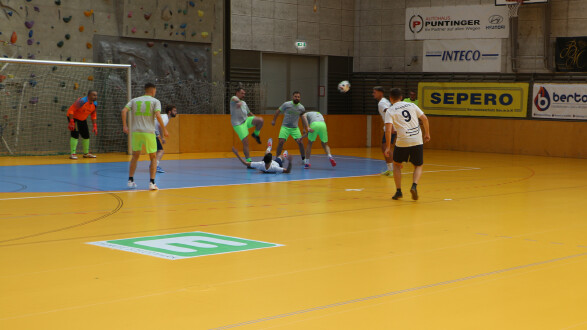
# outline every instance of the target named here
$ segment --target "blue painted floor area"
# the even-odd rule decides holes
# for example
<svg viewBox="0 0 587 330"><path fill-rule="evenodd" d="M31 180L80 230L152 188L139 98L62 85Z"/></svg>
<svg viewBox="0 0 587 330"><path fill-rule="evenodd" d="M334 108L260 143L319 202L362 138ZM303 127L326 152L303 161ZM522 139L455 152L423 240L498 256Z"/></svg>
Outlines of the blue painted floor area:
<svg viewBox="0 0 587 330"><path fill-rule="evenodd" d="M180 160L162 160L161 165L167 173L157 174L156 182L160 189L197 187L306 180L330 178L338 178L376 174L384 170L385 165L382 160L356 157L335 157L337 164L336 168L331 166L326 156L322 155L314 155L312 159L312 169L303 169L300 157L294 157L294 165L290 174L267 174L247 168L234 158ZM128 162L112 162L110 163L80 163L44 165L0 166L0 192L82 192L127 190L128 170ZM147 189L149 180L148 167L149 161L140 161L134 177L139 189ZM252 159L256 161L261 159Z"/></svg>

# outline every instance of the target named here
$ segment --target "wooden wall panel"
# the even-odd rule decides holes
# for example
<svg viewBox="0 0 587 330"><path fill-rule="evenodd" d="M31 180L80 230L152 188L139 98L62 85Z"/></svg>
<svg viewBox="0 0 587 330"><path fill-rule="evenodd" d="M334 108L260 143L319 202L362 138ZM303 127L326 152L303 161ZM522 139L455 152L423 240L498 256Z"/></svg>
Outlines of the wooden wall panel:
<svg viewBox="0 0 587 330"><path fill-rule="evenodd" d="M587 158L587 122L546 121L532 120L445 117L429 117L432 141L424 146L429 149L435 149L476 152L505 153L565 157ZM178 151L183 153L194 152L229 151L233 145L240 151L242 146L231 125L229 115L187 115L183 114L171 121L168 127L171 135L165 152L172 153ZM366 147L367 141L366 131L367 127L367 115L326 115L325 119L328 127L329 145L333 148L345 148ZM276 147L282 117L279 118L275 126L271 126L272 115L261 115L264 119L264 126L261 131L262 145L257 144L252 138L249 142L252 151L264 151L267 138L272 137ZM379 147L383 133L381 128L383 124L380 116L372 115L371 120L371 138L373 147ZM283 148L297 153L298 147L293 140L289 139ZM320 143L315 143L312 149L321 149Z"/></svg>

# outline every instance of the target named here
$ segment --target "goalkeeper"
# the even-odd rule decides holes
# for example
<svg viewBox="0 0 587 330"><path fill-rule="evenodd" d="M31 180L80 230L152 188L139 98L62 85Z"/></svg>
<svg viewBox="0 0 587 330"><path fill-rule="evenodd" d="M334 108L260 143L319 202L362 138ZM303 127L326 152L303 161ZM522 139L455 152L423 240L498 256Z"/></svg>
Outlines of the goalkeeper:
<svg viewBox="0 0 587 330"><path fill-rule="evenodd" d="M86 120L89 115L91 115L93 126L92 132L97 136L97 118L96 114L97 98L97 91L93 90L89 90L87 96L78 98L68 110L67 114L69 123L68 128L71 132L70 143L71 150L69 159L78 159L76 152L80 134L82 138L83 154L83 158L96 158L96 156L90 153L89 150L90 135L88 125Z"/></svg>

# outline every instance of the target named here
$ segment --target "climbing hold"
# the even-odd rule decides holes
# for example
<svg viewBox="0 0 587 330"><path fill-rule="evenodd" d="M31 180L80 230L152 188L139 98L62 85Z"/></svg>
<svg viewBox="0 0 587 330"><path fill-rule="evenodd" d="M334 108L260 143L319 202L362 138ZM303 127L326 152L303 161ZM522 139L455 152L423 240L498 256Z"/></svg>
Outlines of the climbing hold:
<svg viewBox="0 0 587 330"><path fill-rule="evenodd" d="M94 76L90 75L89 77L88 75L88 81L93 81L94 80Z"/></svg>
<svg viewBox="0 0 587 330"><path fill-rule="evenodd" d="M68 107L64 105L61 107L61 111L65 111L69 108Z"/></svg>
<svg viewBox="0 0 587 330"><path fill-rule="evenodd" d="M180 33L183 37L184 36L186 35L185 31L184 31Z"/></svg>
<svg viewBox="0 0 587 330"><path fill-rule="evenodd" d="M180 25L180 28L184 29L188 26L186 25L188 24L184 23Z"/></svg>
<svg viewBox="0 0 587 330"><path fill-rule="evenodd" d="M132 33L136 33L137 30L136 27L133 27L131 30Z"/></svg>
<svg viewBox="0 0 587 330"><path fill-rule="evenodd" d="M127 17L130 18L134 15L133 14L131 10L130 13L129 11Z"/></svg>
<svg viewBox="0 0 587 330"><path fill-rule="evenodd" d="M189 1L189 5L192 7L195 7L195 3L193 1Z"/></svg>
<svg viewBox="0 0 587 330"><path fill-rule="evenodd" d="M34 23L34 21L25 21L25 26L29 29L31 29L33 27Z"/></svg>
<svg viewBox="0 0 587 330"><path fill-rule="evenodd" d="M52 71L56 71L57 70L57 66L53 66L52 69Z"/></svg>
<svg viewBox="0 0 587 330"><path fill-rule="evenodd" d="M61 0L55 0L55 4L59 6L60 4L61 6Z"/></svg>
<svg viewBox="0 0 587 330"><path fill-rule="evenodd" d="M194 58L193 60L194 62L198 62L200 60L198 58Z"/></svg>
<svg viewBox="0 0 587 330"><path fill-rule="evenodd" d="M35 57L35 55L33 54L28 54L27 58L30 59L34 59Z"/></svg>
<svg viewBox="0 0 587 330"><path fill-rule="evenodd" d="M35 44L40 45L40 41L36 41L38 42Z"/></svg>
<svg viewBox="0 0 587 330"><path fill-rule="evenodd" d="M145 34L148 34L150 32L147 30L145 30Z"/></svg>
<svg viewBox="0 0 587 330"><path fill-rule="evenodd" d="M16 32L13 32L11 36L11 39L10 40L12 44L16 43L17 39L17 35Z"/></svg>
<svg viewBox="0 0 587 330"><path fill-rule="evenodd" d="M219 54L218 53L217 51L213 51L213 55L215 56Z"/></svg>
<svg viewBox="0 0 587 330"><path fill-rule="evenodd" d="M27 41L27 45L32 45L34 42L34 40L32 39L28 39Z"/></svg>
<svg viewBox="0 0 587 330"><path fill-rule="evenodd" d="M72 16L67 16L69 17L63 17L63 21L66 23L70 22L72 18Z"/></svg>
<svg viewBox="0 0 587 330"><path fill-rule="evenodd" d="M37 104L39 100L38 97L32 97L29 101L29 103L33 105Z"/></svg>
<svg viewBox="0 0 587 330"><path fill-rule="evenodd" d="M90 17L93 13L93 8L92 10L88 10L84 11L84 15L87 17Z"/></svg>
<svg viewBox="0 0 587 330"><path fill-rule="evenodd" d="M74 90L80 89L79 88L79 84L78 83L74 83Z"/></svg>
<svg viewBox="0 0 587 330"><path fill-rule="evenodd" d="M34 9L34 11L39 12L40 12L40 11L39 7L35 6Z"/></svg>
<svg viewBox="0 0 587 330"><path fill-rule="evenodd" d="M84 31L84 27L85 26L81 25L79 27L79 32L83 32Z"/></svg>
<svg viewBox="0 0 587 330"><path fill-rule="evenodd" d="M168 46L168 44L167 43L163 43L163 45L166 49Z"/></svg>
<svg viewBox="0 0 587 330"><path fill-rule="evenodd" d="M203 38L207 38L209 34L208 32L202 32L201 35Z"/></svg>
<svg viewBox="0 0 587 330"><path fill-rule="evenodd" d="M57 45L60 49L64 44L64 42L63 41L59 41L57 44Z"/></svg>
<svg viewBox="0 0 587 330"><path fill-rule="evenodd" d="M192 32L191 36L193 37L194 36L197 34L196 32Z"/></svg>
<svg viewBox="0 0 587 330"><path fill-rule="evenodd" d="M169 25L170 24L166 23L164 25L164 29L167 29Z"/></svg>
<svg viewBox="0 0 587 330"><path fill-rule="evenodd" d="M6 76L4 75L0 75L0 83L3 82L6 78Z"/></svg>
<svg viewBox="0 0 587 330"><path fill-rule="evenodd" d="M30 39L31 37L32 39L33 34L33 30L30 30L28 34Z"/></svg>
<svg viewBox="0 0 587 330"><path fill-rule="evenodd" d="M12 11L8 11L7 13L11 18L13 14L13 12Z"/></svg>
<svg viewBox="0 0 587 330"><path fill-rule="evenodd" d="M145 20L149 20L151 18L152 14L150 13L145 13L144 16Z"/></svg>
<svg viewBox="0 0 587 330"><path fill-rule="evenodd" d="M58 98L56 95L53 100L55 102L53 103L58 103Z"/></svg>
<svg viewBox="0 0 587 330"><path fill-rule="evenodd" d="M161 15L161 19L165 21L169 21L172 17L173 13L168 7L169 6L165 6L162 11Z"/></svg>
<svg viewBox="0 0 587 330"><path fill-rule="evenodd" d="M71 57L67 57L66 60L67 61L71 61Z"/></svg>
<svg viewBox="0 0 587 330"><path fill-rule="evenodd" d="M88 42L87 44L86 42L86 46L89 50L90 49L92 48L92 44Z"/></svg>
<svg viewBox="0 0 587 330"><path fill-rule="evenodd" d="M66 83L65 82L61 82L60 84L60 88L61 86L62 88L66 86Z"/></svg>
<svg viewBox="0 0 587 330"><path fill-rule="evenodd" d="M198 10L198 15L199 17L203 17L204 16L204 12L202 10Z"/></svg>
<svg viewBox="0 0 587 330"><path fill-rule="evenodd" d="M148 42L147 41L147 46L150 48L154 46L154 42L150 42L152 41Z"/></svg>
<svg viewBox="0 0 587 330"><path fill-rule="evenodd" d="M172 23L170 26L171 29L174 29L174 25Z"/></svg>
<svg viewBox="0 0 587 330"><path fill-rule="evenodd" d="M66 34L65 37L68 41L71 37L70 34Z"/></svg>
<svg viewBox="0 0 587 330"><path fill-rule="evenodd" d="M183 11L180 9L178 9L178 13L181 13Z"/></svg>

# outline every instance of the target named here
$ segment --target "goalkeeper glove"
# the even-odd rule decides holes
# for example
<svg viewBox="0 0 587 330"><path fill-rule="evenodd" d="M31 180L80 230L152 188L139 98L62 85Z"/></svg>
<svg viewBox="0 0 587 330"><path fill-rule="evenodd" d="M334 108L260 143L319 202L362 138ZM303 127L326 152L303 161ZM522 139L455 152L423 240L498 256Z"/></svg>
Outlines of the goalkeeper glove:
<svg viewBox="0 0 587 330"><path fill-rule="evenodd" d="M68 128L70 131L74 131L75 130L75 126L74 119L70 119L69 123Z"/></svg>
<svg viewBox="0 0 587 330"><path fill-rule="evenodd" d="M95 135L97 135L98 132L97 125L94 121L93 126L93 130L92 130Z"/></svg>

